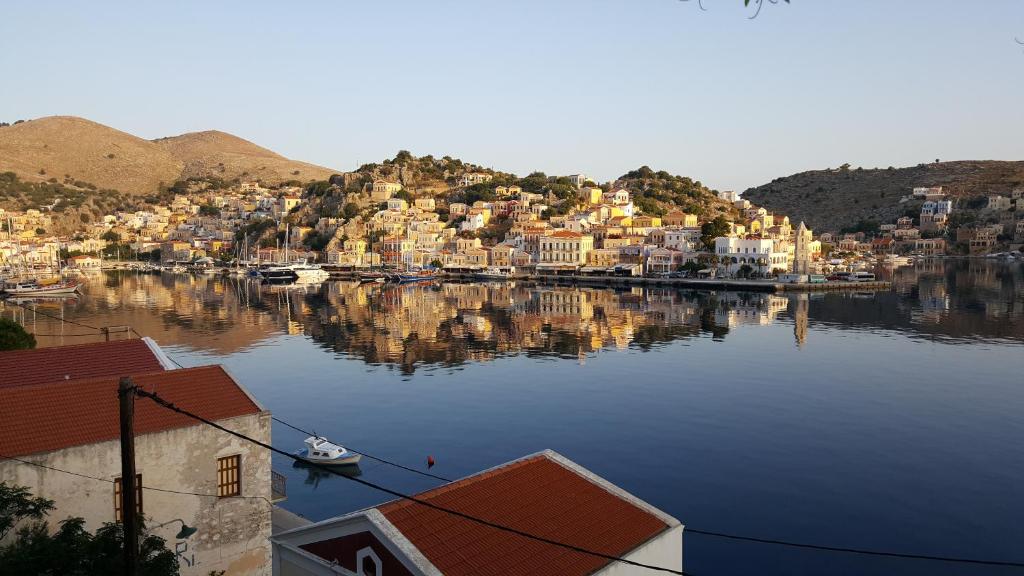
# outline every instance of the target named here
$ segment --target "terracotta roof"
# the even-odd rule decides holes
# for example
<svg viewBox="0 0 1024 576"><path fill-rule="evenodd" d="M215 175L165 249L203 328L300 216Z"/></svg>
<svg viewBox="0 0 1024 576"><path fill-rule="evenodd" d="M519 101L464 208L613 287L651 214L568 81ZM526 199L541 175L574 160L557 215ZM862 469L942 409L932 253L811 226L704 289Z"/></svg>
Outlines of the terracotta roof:
<svg viewBox="0 0 1024 576"><path fill-rule="evenodd" d="M39 453L119 438L118 399L117 393L119 377L107 377L98 379L64 381L0 389L0 454L11 456ZM211 420L219 420L236 416L259 413L261 409L235 381L219 366L201 367L131 375L134 382L148 390L153 390L173 403ZM194 420L161 407L147 399L137 399L135 407L135 433L143 434L196 425Z"/></svg>
<svg viewBox="0 0 1024 576"><path fill-rule="evenodd" d="M421 499L477 517L554 540L617 556L626 554L668 528L667 523L649 511L585 477L582 470L574 470L544 452L420 494ZM589 574L610 563L604 559L528 539L400 499L377 508L435 566L446 576L498 574L509 575L555 575L568 576Z"/></svg>
<svg viewBox="0 0 1024 576"><path fill-rule="evenodd" d="M0 388L73 380L159 371L165 368L155 350L160 350L150 339L132 339L116 341L0 352Z"/></svg>
<svg viewBox="0 0 1024 576"><path fill-rule="evenodd" d="M561 230L551 234L550 237L557 238L578 238L582 237L582 234L568 230Z"/></svg>

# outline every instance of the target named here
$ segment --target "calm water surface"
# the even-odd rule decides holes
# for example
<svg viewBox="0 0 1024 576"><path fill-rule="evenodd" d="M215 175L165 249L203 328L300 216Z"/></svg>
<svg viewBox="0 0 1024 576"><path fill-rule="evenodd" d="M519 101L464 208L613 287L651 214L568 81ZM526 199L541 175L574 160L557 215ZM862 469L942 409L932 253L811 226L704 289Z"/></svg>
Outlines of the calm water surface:
<svg viewBox="0 0 1024 576"><path fill-rule="evenodd" d="M1024 272L1020 266L976 261L930 262L896 272L893 292L785 296L640 288L624 291L488 284L381 287L334 281L315 288L271 288L244 281L164 275L105 275L90 279L85 294L75 301L38 303L39 309L92 325L128 325L158 341L182 365L223 363L274 415L361 450L422 468L428 453L438 460L432 472L454 478L550 447L680 519L688 527L834 545L1024 561ZM687 534L684 568L695 574L1010 574L1012 570L802 551ZM289 476L287 508L317 520L383 501L388 497L335 476L319 477L276 457L275 468ZM418 491L435 485L429 479L364 460L362 477L400 490ZM15 316L40 334L61 334L61 323L0 303L3 316ZM304 436L275 423L273 444L288 451L299 448ZM64 337L40 336L41 345L90 341L85 329L65 324Z"/></svg>

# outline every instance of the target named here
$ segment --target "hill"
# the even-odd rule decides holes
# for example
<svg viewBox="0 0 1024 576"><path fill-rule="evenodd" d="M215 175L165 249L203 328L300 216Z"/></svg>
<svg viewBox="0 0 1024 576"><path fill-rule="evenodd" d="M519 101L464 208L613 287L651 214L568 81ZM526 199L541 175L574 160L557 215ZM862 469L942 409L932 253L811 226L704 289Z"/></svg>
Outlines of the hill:
<svg viewBox="0 0 1024 576"><path fill-rule="evenodd" d="M681 210L710 220L719 215L730 215L735 212L732 205L719 199L716 191L686 176L673 175L664 171L654 171L646 165L623 175L613 183L612 188L624 188L632 193L634 204L645 214L659 216L673 210Z"/></svg>
<svg viewBox="0 0 1024 576"><path fill-rule="evenodd" d="M803 220L813 229L823 231L837 231L863 221L883 223L891 222L902 215L919 212L919 204L905 199L914 187L943 186L950 197L954 199L959 209L980 205L983 197L989 194L1007 194L1015 188L1024 185L1024 161L954 161L919 165L914 167L878 169L851 169L847 165L838 169L809 171L775 179L770 183L746 190L741 197L770 210L788 215L794 222Z"/></svg>
<svg viewBox="0 0 1024 576"><path fill-rule="evenodd" d="M338 171L303 162L291 160L239 137L219 131L210 130L157 139L152 142L184 165L181 176L185 178L215 176L226 180L239 179L259 180L267 184L275 184L290 180L325 180Z"/></svg>
<svg viewBox="0 0 1024 576"><path fill-rule="evenodd" d="M184 164L169 152L142 138L81 118L66 116L53 116L0 128L0 172L12 171L25 181L40 182L55 178L62 181L68 177L93 184L100 188L114 189L133 194L143 194L156 191L162 183L170 184L179 178Z"/></svg>
<svg viewBox="0 0 1024 576"><path fill-rule="evenodd" d="M337 171L289 159L230 134L214 131L193 133L151 141L82 118L67 116L52 116L0 127L0 172L13 172L24 182L66 181L71 180L89 183L100 189L110 189L134 195L149 195L184 178L215 176L225 180L252 178L271 186L290 180L308 181L327 178Z"/></svg>

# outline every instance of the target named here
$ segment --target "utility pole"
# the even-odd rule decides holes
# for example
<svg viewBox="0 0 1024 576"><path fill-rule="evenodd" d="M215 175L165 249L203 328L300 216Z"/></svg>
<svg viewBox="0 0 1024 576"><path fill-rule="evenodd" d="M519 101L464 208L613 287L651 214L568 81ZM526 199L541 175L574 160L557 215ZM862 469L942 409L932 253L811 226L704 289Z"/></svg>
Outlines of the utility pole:
<svg viewBox="0 0 1024 576"><path fill-rule="evenodd" d="M138 558L139 550L138 541L139 527L137 513L136 490L136 477L133 424L134 414L135 386L130 377L125 376L120 379L118 391L120 420L120 436L122 475L121 480L122 514L124 538L124 576L135 576L138 572Z"/></svg>

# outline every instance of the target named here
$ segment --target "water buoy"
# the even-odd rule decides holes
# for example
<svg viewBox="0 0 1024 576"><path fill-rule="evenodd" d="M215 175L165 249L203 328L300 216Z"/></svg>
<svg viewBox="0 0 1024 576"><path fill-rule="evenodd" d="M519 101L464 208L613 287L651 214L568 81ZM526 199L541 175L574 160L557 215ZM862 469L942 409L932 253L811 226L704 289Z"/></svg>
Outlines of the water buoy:
<svg viewBox="0 0 1024 576"><path fill-rule="evenodd" d="M433 456L432 455L428 455L427 459L427 463L428 469L432 468L435 464L435 460Z"/></svg>

